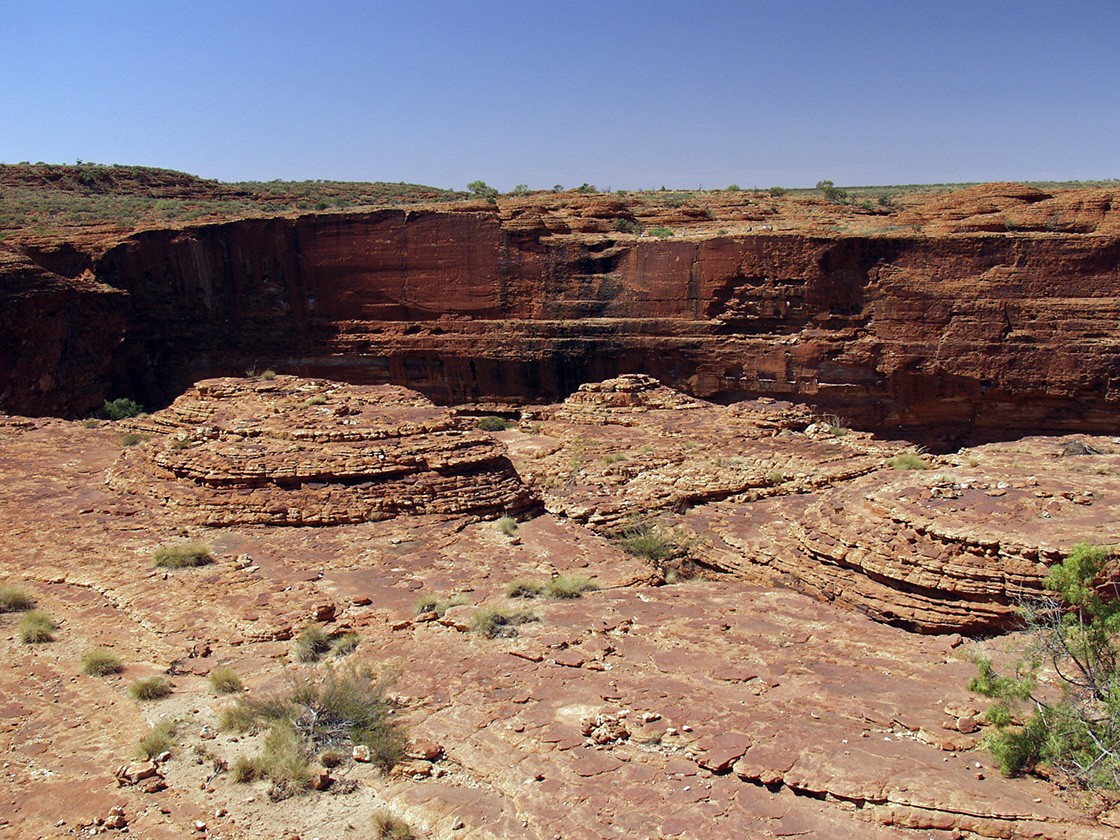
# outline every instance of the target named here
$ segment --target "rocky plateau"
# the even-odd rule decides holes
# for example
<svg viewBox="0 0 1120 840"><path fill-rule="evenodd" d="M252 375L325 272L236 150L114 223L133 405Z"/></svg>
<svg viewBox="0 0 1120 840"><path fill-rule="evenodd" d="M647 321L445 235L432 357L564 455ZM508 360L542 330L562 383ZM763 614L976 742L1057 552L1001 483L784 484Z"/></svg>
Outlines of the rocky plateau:
<svg viewBox="0 0 1120 840"><path fill-rule="evenodd" d="M140 225L84 224L10 232L0 243L0 526L5 541L0 585L20 588L56 623L51 642L24 643L19 609L0 613L0 836L37 838L112 837L299 840L368 837L374 813L390 811L425 840L668 838L1036 838L1102 840L1120 832L1120 807L1053 774L1003 778L984 746L986 700L966 689L978 655L1006 664L1024 645L1015 608L1041 593L1046 572L1079 542L1119 545L1120 222L1110 189L1052 190L997 184L863 205L734 191L669 196L566 193ZM228 667L245 683L236 696L266 698L299 680L362 665L386 676L392 717L409 733L405 758L383 774L359 750L317 763L311 790L284 797L267 781L236 782L233 767L260 749L264 734L222 728L233 697L213 693L209 677ZM590 579L597 587L572 598L513 598L511 583ZM311 625L347 645L318 664L301 661L297 639ZM203 543L213 562L181 569L154 565L158 549ZM488 637L474 630L479 612L528 609L534 618ZM115 422L89 416L108 398L139 399L152 413ZM149 759L136 757L139 739L173 721L173 745ZM88 675L82 662L100 647L120 657L120 672ZM169 682L169 696L136 700L129 687L153 675ZM170 175L151 176L160 196L201 189Z"/></svg>

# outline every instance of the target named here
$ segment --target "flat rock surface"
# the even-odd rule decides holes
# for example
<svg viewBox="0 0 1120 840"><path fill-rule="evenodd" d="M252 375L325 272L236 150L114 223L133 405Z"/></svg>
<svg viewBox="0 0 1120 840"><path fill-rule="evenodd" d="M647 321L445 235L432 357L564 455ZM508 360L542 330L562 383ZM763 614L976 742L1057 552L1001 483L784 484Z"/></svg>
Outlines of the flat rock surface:
<svg viewBox="0 0 1120 840"><path fill-rule="evenodd" d="M587 517L548 512L503 529L492 517L430 512L317 528L239 524L204 527L175 496L122 491L105 477L144 452L125 445L123 425L6 418L0 421L0 533L6 535L3 582L23 587L60 624L53 642L26 646L15 637L18 614L0 614L0 748L5 760L0 833L23 837L86 837L120 805L131 837L348 838L366 830L373 811L386 807L430 838L829 837L905 838L966 836L1111 837L1116 830L1091 819L1077 801L1037 778L1003 779L962 720L981 713L984 703L964 689L979 651L998 656L1013 638L980 641L908 632L851 610L857 599L823 600L811 580L799 591L778 556L809 564L823 526L809 516L793 531L789 512L816 510L826 495L849 487L852 516L828 531L833 540L890 521L900 534L922 520L929 531L978 545L999 529L999 546L1064 548L1075 532L1105 534L1111 454L1063 454L1067 441L1039 440L969 451L919 474L882 468L905 445L775 423L764 440L789 448L742 473L800 463L772 496L730 493L680 514L665 504L667 521L706 539L698 559L737 556L735 571L658 587L659 570L627 554ZM211 695L205 676L216 666L233 667L254 697L284 686L288 675L325 667L295 663L291 637L312 622L334 637L356 631L362 640L348 659L397 675L391 693L412 738L443 747L433 762L413 758L391 776L349 761L331 773L355 786L271 802L266 783L235 784L223 767L256 749L260 739L217 731L218 713L231 701ZM626 426L543 418L541 428L499 433L517 463L562 461L581 434L587 459L623 439L637 448L627 463L649 457L650 488L665 487L667 474L687 472L692 459L719 459L719 438L761 453L764 437L704 423L705 404ZM114 778L151 724L178 719L178 741L158 770L167 788L150 792ZM525 484L541 486L549 505L620 496L641 492L641 469L624 482L584 481L614 465L585 466L571 488L543 488L549 465ZM591 578L601 587L571 600L507 600L504 589L514 577L546 580L557 575ZM530 608L539 619L494 640L460 629L481 606ZM183 541L204 541L215 557L209 566L169 571L152 566L154 548ZM122 674L98 678L81 674L81 655L94 646L111 647L125 663ZM134 679L158 673L170 680L175 692L163 700L136 702L125 690ZM464 601L440 621L415 610L424 596ZM1039 516L1055 498L1050 518L1065 523L1046 542L1019 510ZM968 514L973 482L994 484L980 491L998 513ZM1030 464L1039 484L1010 488L1013 463ZM1093 491L1091 506L1061 496L1058 486L1075 476L1077 492ZM730 475L741 467L710 464L693 475ZM886 494L904 502L868 520ZM958 495L959 519L944 495L922 496L933 488ZM1105 440L1080 438L1081 444L1103 451Z"/></svg>

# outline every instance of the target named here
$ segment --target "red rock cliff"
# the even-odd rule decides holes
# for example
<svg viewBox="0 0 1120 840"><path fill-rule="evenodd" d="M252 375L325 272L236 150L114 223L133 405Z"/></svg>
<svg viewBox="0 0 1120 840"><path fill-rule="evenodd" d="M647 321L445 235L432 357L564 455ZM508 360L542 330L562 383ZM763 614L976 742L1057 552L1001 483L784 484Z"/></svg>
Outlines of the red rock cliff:
<svg viewBox="0 0 1120 840"><path fill-rule="evenodd" d="M860 234L821 230L688 229L683 237L663 240L616 232L602 219L485 209L382 211L249 220L133 235L93 261L94 276L127 295L127 308L106 389L160 405L199 378L266 367L366 384L391 383L411 386L444 403L496 396L527 401L556 399L583 382L643 371L700 396L726 400L764 393L807 401L860 425L895 431L943 430L947 436L977 439L1033 431L1117 432L1117 363L1120 352L1120 241L1100 219L1111 219L1111 200L1076 211L1095 220L1070 230L995 230L978 222L989 207L961 210L961 199L938 211L949 227L919 234L913 227ZM984 200L1035 208L1046 202L1037 195L983 195ZM75 400L60 394L53 411L71 411ZM24 411L22 402L9 396L7 410ZM585 213L607 213L589 201Z"/></svg>

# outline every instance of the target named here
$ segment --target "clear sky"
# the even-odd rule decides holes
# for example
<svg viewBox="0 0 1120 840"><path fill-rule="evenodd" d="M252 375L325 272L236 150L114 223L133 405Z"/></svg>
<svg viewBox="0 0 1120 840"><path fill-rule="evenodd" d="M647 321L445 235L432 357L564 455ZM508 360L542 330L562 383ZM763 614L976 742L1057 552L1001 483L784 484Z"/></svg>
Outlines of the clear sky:
<svg viewBox="0 0 1120 840"><path fill-rule="evenodd" d="M844 185L1010 180L1060 180L1120 178L1120 0L864 0L550 1L355 0L87 0L0 0L0 162L115 163L167 167L221 180L322 179L404 181L458 189L479 178L502 190L592 184L604 189L810 186L823 178Z"/></svg>

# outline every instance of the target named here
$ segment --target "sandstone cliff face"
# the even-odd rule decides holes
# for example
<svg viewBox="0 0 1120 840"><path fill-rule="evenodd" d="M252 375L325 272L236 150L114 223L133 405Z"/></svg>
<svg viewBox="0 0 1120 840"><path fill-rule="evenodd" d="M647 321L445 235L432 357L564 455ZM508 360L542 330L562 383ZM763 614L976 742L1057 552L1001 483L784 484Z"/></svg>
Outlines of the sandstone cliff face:
<svg viewBox="0 0 1120 840"><path fill-rule="evenodd" d="M395 210L250 220L133 235L93 261L96 279L127 294L127 318L109 325L119 343L105 390L162 405L198 378L266 367L358 383L406 384L446 404L490 397L529 401L560 399L583 383L640 371L699 396L725 401L763 395L804 401L865 427L912 434L936 429L948 438L981 439L1033 431L1115 431L1120 340L1120 242L1111 231L1111 203L1064 208L1075 229L997 233L989 219L1009 202L1036 209L1047 203L1043 197L969 194L961 205L932 206L947 227L927 236L909 228L854 234L827 229L756 230L739 222L726 231L699 226L667 241L614 232L600 215L624 211L590 202L563 218L539 208L517 214L493 209ZM73 411L74 395L60 384L53 404L40 410Z"/></svg>

